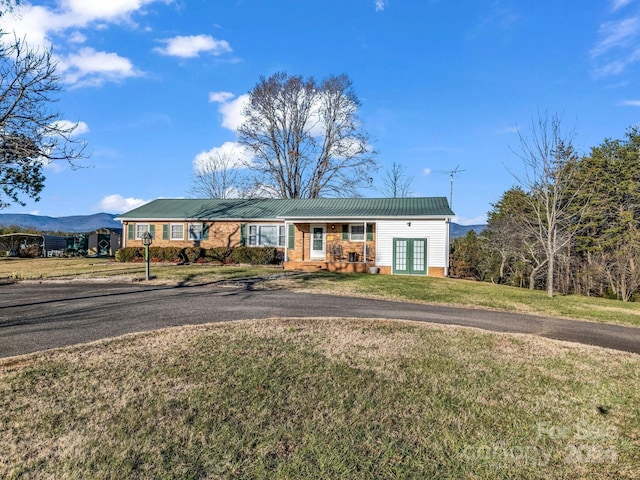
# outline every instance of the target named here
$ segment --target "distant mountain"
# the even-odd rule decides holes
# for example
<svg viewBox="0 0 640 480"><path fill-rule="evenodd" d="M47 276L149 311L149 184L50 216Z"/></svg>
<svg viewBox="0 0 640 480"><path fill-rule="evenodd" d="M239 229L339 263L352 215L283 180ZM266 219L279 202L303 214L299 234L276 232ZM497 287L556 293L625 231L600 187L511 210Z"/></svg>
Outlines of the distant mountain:
<svg viewBox="0 0 640 480"><path fill-rule="evenodd" d="M482 232L487 225L462 225L452 222L450 230L450 238L453 239L458 237L462 237L467 235L470 230L474 230L478 234Z"/></svg>
<svg viewBox="0 0 640 480"><path fill-rule="evenodd" d="M0 214L0 225L4 227L15 226L27 229L34 229L39 231L66 232L77 232L88 233L103 228L121 228L122 226L119 221L114 220L117 215L105 213L97 213L99 214L61 217L53 217L22 214ZM455 223L451 223L450 237L453 239L459 237L465 236L469 230L473 230L477 233L481 232L487 225L462 225Z"/></svg>
<svg viewBox="0 0 640 480"><path fill-rule="evenodd" d="M82 215L62 217L53 217L23 214L0 214L0 225L6 228L10 226L16 226L27 229L33 229L44 232L48 231L57 232L79 232L88 233L103 228L122 228L121 222L114 220L116 215L105 213L99 213L91 215Z"/></svg>

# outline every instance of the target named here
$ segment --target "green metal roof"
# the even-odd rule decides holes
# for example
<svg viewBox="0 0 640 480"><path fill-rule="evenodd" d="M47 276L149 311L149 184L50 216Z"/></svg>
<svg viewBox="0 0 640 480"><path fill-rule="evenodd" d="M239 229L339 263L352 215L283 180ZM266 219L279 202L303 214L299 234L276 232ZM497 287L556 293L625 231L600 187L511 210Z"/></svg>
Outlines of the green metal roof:
<svg viewBox="0 0 640 480"><path fill-rule="evenodd" d="M343 218L367 218L371 219L395 217L447 217L455 215L449 206L446 197L417 197L415 198L328 198L306 199L158 199L118 216L120 220L128 221L137 220L286 220L324 218L338 219Z"/></svg>

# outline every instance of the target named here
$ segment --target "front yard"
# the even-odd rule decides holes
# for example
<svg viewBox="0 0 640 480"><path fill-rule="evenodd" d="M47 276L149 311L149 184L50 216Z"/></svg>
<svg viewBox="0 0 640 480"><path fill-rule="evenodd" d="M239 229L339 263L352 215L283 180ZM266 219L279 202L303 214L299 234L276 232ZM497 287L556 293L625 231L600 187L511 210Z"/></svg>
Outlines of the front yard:
<svg viewBox="0 0 640 480"><path fill-rule="evenodd" d="M331 319L268 320L169 329L0 361L0 476L4 478L141 478L245 478L250 479L329 478L488 478L636 478L640 467L640 359L637 355L531 337L480 332L468 329L401 322Z"/></svg>

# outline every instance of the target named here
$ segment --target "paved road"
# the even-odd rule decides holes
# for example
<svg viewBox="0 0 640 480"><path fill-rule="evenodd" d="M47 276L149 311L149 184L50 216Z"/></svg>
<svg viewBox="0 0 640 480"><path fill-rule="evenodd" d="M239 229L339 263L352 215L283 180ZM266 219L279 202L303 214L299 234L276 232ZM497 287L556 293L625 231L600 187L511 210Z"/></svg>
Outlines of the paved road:
<svg viewBox="0 0 640 480"><path fill-rule="evenodd" d="M602 346L640 354L640 328L635 328L587 322L543 318L536 316L508 313L315 294L298 293L286 290L254 290L251 284L240 284L228 286L217 284L183 287L154 286L133 284L105 284L93 283L79 284L74 282L65 284L13 284L0 286L0 358L112 337L132 332L145 331L171 326L257 318L282 317L351 317L404 319L475 327L491 331L533 334L549 338Z"/></svg>

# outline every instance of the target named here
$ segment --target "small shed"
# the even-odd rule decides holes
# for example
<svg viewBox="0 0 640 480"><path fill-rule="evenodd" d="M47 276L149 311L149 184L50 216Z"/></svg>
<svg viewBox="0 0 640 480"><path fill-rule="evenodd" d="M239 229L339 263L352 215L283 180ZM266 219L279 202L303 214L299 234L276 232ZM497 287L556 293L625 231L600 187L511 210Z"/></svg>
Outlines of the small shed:
<svg viewBox="0 0 640 480"><path fill-rule="evenodd" d="M87 254L90 256L115 256L116 251L121 247L122 241L122 229L105 227L92 232L88 234Z"/></svg>

